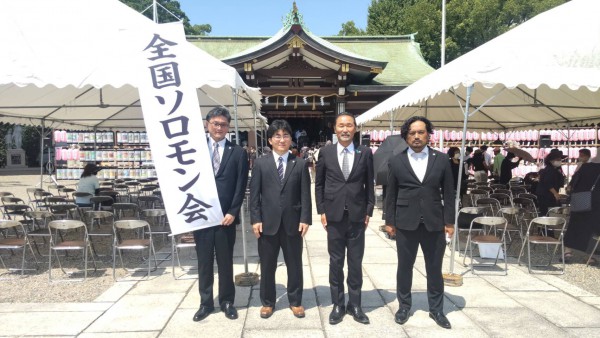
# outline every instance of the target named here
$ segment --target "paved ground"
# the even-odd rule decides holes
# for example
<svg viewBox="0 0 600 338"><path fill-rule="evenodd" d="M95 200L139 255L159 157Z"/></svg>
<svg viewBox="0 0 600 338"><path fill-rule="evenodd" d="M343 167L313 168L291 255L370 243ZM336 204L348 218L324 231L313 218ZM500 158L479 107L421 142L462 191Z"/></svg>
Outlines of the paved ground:
<svg viewBox="0 0 600 338"><path fill-rule="evenodd" d="M413 288L413 307L409 321L403 327L394 322L394 314L398 307L395 295L396 243L386 239L379 230L381 213L377 210L366 234L367 247L364 262L363 307L371 320L371 325L360 325L347 316L343 322L335 326L328 325L331 302L328 284L328 258L326 246L326 234L320 225L317 215L313 215L313 224L305 239L304 262L304 303L307 318L297 319L291 314L285 293L286 273L282 258L277 274L278 288L278 301L274 315L266 320L259 317L260 302L257 287L237 287L236 304L241 318L233 321L226 319L222 313L216 312L200 323L193 322L192 318L200 303L194 272L189 273L176 269L180 280L174 280L171 274L170 262L164 262L149 280L118 282L91 303L21 304L0 303L0 336L12 337L20 336L103 337L113 336L134 337L183 337L192 336L215 337L316 337L418 336L503 337L526 336L562 337L566 336L589 337L600 337L600 298L555 276L543 275L530 275L525 268L510 263L508 276L474 276L469 272L465 274L463 287L446 287L445 311L453 326L452 330L441 329L428 317L423 259L419 255L415 269ZM248 232L249 271L258 272L255 238ZM243 273L242 234L239 230L236 246L235 273ZM193 266L194 262L189 255L184 253L184 265ZM463 274L466 270L461 264L455 264L455 272Z"/></svg>

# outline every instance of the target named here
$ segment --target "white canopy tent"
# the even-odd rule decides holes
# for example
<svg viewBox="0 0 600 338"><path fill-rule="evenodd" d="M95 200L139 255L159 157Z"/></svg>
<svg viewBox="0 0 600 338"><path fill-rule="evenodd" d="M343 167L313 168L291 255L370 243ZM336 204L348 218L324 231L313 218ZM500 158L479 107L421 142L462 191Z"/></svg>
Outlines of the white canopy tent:
<svg viewBox="0 0 600 338"><path fill-rule="evenodd" d="M600 10L600 0L573 0L537 16L440 68L358 117L357 124L364 127L397 129L405 119L415 115L425 116L433 122L436 128L456 127L462 124L462 150L465 146L467 125L472 129L511 129L565 126L600 121L600 22L596 17ZM450 273L454 272L455 239L453 240ZM458 187L460 186L463 167L461 156ZM459 210L459 193L455 202L456 218Z"/></svg>
<svg viewBox="0 0 600 338"><path fill-rule="evenodd" d="M40 125L53 128L113 130L124 129L128 130L143 129L144 125L136 82L135 51L127 51L125 38L155 23L116 0L24 0L18 1L0 0L0 67L0 121L12 123ZM236 70L190 44L186 48L187 57L192 59L194 77L200 104L203 112L215 106L224 106L237 113L237 122L240 129L255 129L255 116L261 127L266 121L260 114L260 90L246 86Z"/></svg>
<svg viewBox="0 0 600 338"><path fill-rule="evenodd" d="M573 0L541 14L451 62L420 80L358 117L356 122L364 128L398 128L402 121L413 115L427 116L437 128L462 126L467 97L470 90L470 105L479 112L469 117L469 129L511 129L565 126L600 121L600 20L596 17L600 10L600 0Z"/></svg>

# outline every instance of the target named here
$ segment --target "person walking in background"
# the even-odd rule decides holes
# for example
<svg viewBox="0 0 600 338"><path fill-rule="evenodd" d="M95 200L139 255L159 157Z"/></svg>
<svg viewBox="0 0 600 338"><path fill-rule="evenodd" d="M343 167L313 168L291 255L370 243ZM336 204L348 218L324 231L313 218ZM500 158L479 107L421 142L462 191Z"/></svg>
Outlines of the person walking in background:
<svg viewBox="0 0 600 338"><path fill-rule="evenodd" d="M269 126L267 133L268 140L273 149L272 154L256 159L250 183L250 214L253 231L258 240L258 249L261 275L260 284L260 297L262 305L260 312L261 318L268 318L272 315L276 300L275 274L280 247L283 252L288 275L287 293L290 307L295 317L304 318L305 312L302 303L303 281L302 260L303 238L312 222L310 180L308 170L303 159L290 153L292 129L286 120L274 120Z"/></svg>
<svg viewBox="0 0 600 338"><path fill-rule="evenodd" d="M211 158L219 200L224 217L220 225L194 231L193 235L195 240L198 265L198 282L200 297L200 307L193 317L193 321L201 321L214 311L213 289L214 279L214 273L213 269L215 256L217 262L219 283L218 288L218 299L221 311L230 319L238 319L238 314L234 305L235 291L233 271L233 252L236 235L236 226L239 222L239 213L244 199L248 175L248 159L247 152L241 147L232 143L224 137L228 134L231 116L228 110L222 107L217 107L209 111L206 117L208 131L210 136L207 141Z"/></svg>
<svg viewBox="0 0 600 338"><path fill-rule="evenodd" d="M466 181L468 178L468 172L464 169L463 169L460 189L458 189L458 181L460 165L460 149L457 147L450 147L447 152L449 158L449 162L451 167L454 180L454 184L455 188L460 194L460 199L462 202L462 197L466 194L467 190L467 185Z"/></svg>
<svg viewBox="0 0 600 338"><path fill-rule="evenodd" d="M572 178L572 193L588 191L595 185L592 195L592 207L590 212L571 212L569 216L569 225L566 231L564 240L565 246L565 260L570 259L573 254L572 250L579 250L590 254L596 242L592 237L600 234L600 156L600 154L590 161L581 165L580 169L576 171ZM597 264L596 259L592 257L590 264Z"/></svg>
<svg viewBox="0 0 600 338"><path fill-rule="evenodd" d="M486 169L486 182L488 177L487 176L492 169L493 163L491 154L488 151L488 146L486 145L482 145L480 148L482 152Z"/></svg>
<svg viewBox="0 0 600 338"><path fill-rule="evenodd" d="M561 169L563 155L562 151L554 149L544 158L544 163L545 167L539 171L539 181L535 193L537 197L537 202L539 210L540 216L545 216L551 207L560 206L560 188L564 186L565 180L565 176Z"/></svg>
<svg viewBox="0 0 600 338"><path fill-rule="evenodd" d="M351 314L356 322L369 325L369 319L361 308L362 264L365 247L365 230L373 213L375 199L374 186L373 156L370 148L361 145L357 147L353 144L353 138L356 131L356 123L353 115L344 113L337 115L334 127L338 143L326 146L320 152L320 158L317 164L315 187L315 194L317 210L321 217L321 223L327 232L327 242L330 259L329 268L329 279L333 308L328 321L333 325L340 323L346 313ZM344 274L343 269L347 251L348 265L348 289L349 299L346 306L344 291Z"/></svg>
<svg viewBox="0 0 600 338"><path fill-rule="evenodd" d="M476 182L487 182L487 176L488 168L481 148L474 151L473 156L471 160L471 164L474 175Z"/></svg>
<svg viewBox="0 0 600 338"><path fill-rule="evenodd" d="M512 169L518 167L521 159L515 156L515 154L511 152L507 152L506 156L502 162L500 172L500 179L499 183L507 185L512 177Z"/></svg>
<svg viewBox="0 0 600 338"><path fill-rule="evenodd" d="M414 116L405 121L401 129L401 134L408 144L409 148L392 158L389 163L388 190L386 196L386 211L385 228L389 235L396 238L398 265L396 278L397 282L397 296L399 303L399 309L395 315L395 321L402 325L408 320L412 302L411 292L413 268L418 250L420 244L424 256L427 278L427 291L430 316L441 328L450 329L451 325L443 312L444 288L442 273L442 263L446 244L445 235L452 236L454 232L454 225L455 212L454 208L455 188L452 170L446 155L428 146L430 136L433 132L433 125L426 117Z"/></svg>
<svg viewBox="0 0 600 338"><path fill-rule="evenodd" d="M576 168L574 172L577 172L582 165L589 162L591 158L591 153L590 149L584 148L579 150L579 156L577 160L577 164Z"/></svg>
<svg viewBox="0 0 600 338"><path fill-rule="evenodd" d="M495 146L493 150L494 154L492 171L492 175L498 182L500 179L501 173L501 169L502 161L503 161L505 157L501 152L501 150L499 146Z"/></svg>

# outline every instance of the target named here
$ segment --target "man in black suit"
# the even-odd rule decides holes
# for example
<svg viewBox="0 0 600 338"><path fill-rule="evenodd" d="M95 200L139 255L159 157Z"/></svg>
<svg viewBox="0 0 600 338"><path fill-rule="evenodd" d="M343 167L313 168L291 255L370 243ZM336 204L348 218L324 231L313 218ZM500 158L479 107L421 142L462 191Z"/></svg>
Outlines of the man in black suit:
<svg viewBox="0 0 600 338"><path fill-rule="evenodd" d="M275 275L280 247L283 252L288 276L287 290L289 303L294 316L302 319L305 315L302 303L303 282L302 261L303 237L312 221L311 208L310 176L304 160L289 153L292 140L292 129L286 120L274 120L267 130L268 141L272 147L272 153L257 159L254 164L250 185L250 214L254 233L258 240L258 248L261 265L260 298L263 306L260 311L261 318L268 318L272 315L276 300Z"/></svg>
<svg viewBox="0 0 600 338"><path fill-rule="evenodd" d="M445 233L452 237L455 213L454 206L454 191L452 171L446 154L440 152L428 147L429 138L433 131L433 126L429 120L421 116L414 116L405 121L400 132L410 147L391 159L389 164L388 189L386 197L386 232L396 238L398 262L397 275L397 296L400 306L395 316L395 321L403 325L408 319L411 306L411 293L413 268L419 245L422 249L426 266L427 280L427 289L430 317L441 327L450 329L451 325L443 312L444 287L442 273L442 263L446 245Z"/></svg>
<svg viewBox="0 0 600 338"><path fill-rule="evenodd" d="M238 315L234 305L235 290L233 272L233 252L236 235L236 226L239 222L239 212L244 199L248 176L248 162L247 153L241 147L230 142L225 137L228 133L231 117L229 111L221 106L210 110L206 117L208 131L210 135L207 141L212 162L218 196L224 217L220 225L194 231L194 236L198 261L199 289L201 301L200 307L193 317L193 321L201 321L214 311L213 291L214 275L213 269L215 253L218 267L219 287L218 294L220 307L228 319L237 319Z"/></svg>
<svg viewBox="0 0 600 338"><path fill-rule="evenodd" d="M355 147L353 140L356 129L355 117L347 113L337 115L335 126L338 143L326 146L320 152L316 170L315 191L317 211L321 216L321 223L327 231L328 249L330 260L329 279L333 308L329 318L330 324L334 325L341 322L345 313L351 314L358 323L369 324L369 319L361 308L362 262L365 246L365 230L373 213L374 203L374 179L373 158L371 150L364 146ZM344 274L343 270L346 248L348 252L348 285L349 301L346 307L344 293Z"/></svg>

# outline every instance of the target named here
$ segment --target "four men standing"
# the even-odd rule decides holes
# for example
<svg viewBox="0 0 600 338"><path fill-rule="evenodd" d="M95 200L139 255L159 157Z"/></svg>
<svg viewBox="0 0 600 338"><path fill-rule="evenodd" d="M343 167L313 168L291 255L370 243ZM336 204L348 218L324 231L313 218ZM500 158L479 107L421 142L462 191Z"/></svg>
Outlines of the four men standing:
<svg viewBox="0 0 600 338"><path fill-rule="evenodd" d="M452 327L443 313L443 283L441 270L445 246L445 232L452 236L454 219L452 171L445 155L427 146L433 127L425 117L416 116L407 120L402 128L402 136L410 147L389 159L388 192L385 199L386 215L386 231L396 238L398 262L397 275L397 296L401 307L395 315L396 323L403 324L408 320L411 304L412 272L419 244L423 251L427 270L430 317L443 328ZM369 319L361 308L362 262L365 249L365 230L373 213L375 199L373 157L369 147L353 145L356 123L353 115L342 113L336 117L335 132L339 142L322 148L317 162L315 188L317 211L326 230L330 260L329 279L333 308L328 321L333 325L340 323L345 314L350 314L358 323L369 324ZM283 251L288 277L287 291L290 308L294 316L302 319L305 315L302 303L303 282L302 261L303 239L312 221L311 204L310 177L304 161L289 152L292 141L292 129L285 120L275 120L269 126L267 136L273 152L254 161L250 186L249 208L253 232L258 239L258 249L261 265L260 297L262 305L260 316L267 319L272 315L276 300L275 275L279 250ZM248 174L247 152L225 139L231 118L226 108L214 108L207 115L210 148L218 194L224 216L220 226L194 231L198 258L201 305L192 320L199 321L205 318L214 310L212 290L213 286L213 257L216 253L219 277L219 305L227 318L235 319L239 316L233 304L235 293L233 282L233 248L235 241L235 228L244 196ZM345 302L343 269L347 249L349 302Z"/></svg>

